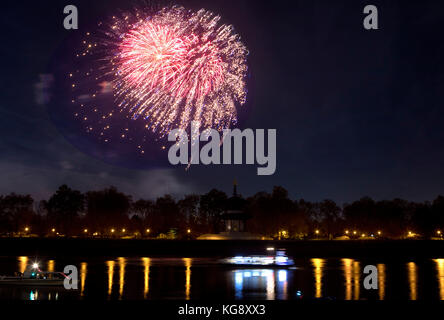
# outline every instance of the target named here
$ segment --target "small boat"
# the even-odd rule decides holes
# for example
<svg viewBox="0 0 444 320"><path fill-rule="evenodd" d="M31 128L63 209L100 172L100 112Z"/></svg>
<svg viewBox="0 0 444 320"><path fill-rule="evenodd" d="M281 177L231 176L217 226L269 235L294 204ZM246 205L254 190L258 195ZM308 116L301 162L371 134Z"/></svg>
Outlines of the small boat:
<svg viewBox="0 0 444 320"><path fill-rule="evenodd" d="M222 259L222 263L240 266L257 266L286 267L294 265L294 261L285 255L285 250L276 250L276 252L274 248L267 248L267 251L275 251L275 255L258 255L238 256Z"/></svg>
<svg viewBox="0 0 444 320"><path fill-rule="evenodd" d="M68 276L61 272L53 272L43 271L39 269L38 264L34 264L23 273L18 273L13 276L0 276L0 286L4 285L23 286L63 286L65 278Z"/></svg>

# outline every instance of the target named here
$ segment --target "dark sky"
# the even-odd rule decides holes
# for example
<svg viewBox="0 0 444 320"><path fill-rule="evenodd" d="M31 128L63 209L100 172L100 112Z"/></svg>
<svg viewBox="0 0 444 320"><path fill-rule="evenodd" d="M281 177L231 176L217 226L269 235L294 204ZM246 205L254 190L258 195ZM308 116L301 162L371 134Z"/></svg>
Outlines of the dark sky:
<svg viewBox="0 0 444 320"><path fill-rule="evenodd" d="M224 21L233 25L250 51L249 60L248 101L241 124L242 128L277 129L277 170L273 176L256 176L256 165L218 166L195 166L186 172L181 168L170 167L137 169L112 165L90 155L69 142L51 118L46 105L41 103L41 75L48 74L48 66L60 63L53 53L76 32L85 32L90 22L119 8L129 8L127 1L17 1L3 5L0 22L2 34L0 104L0 195L11 192L30 193L38 199L46 197L63 183L84 191L113 185L136 197L152 197L167 193L179 196L193 192L206 192L214 187L230 192L233 178L238 179L240 192L245 196L260 191L270 191L275 184L285 187L293 198L312 200L332 199L342 203L367 195L378 199L405 198L411 200L428 200L443 192L444 176L444 67L443 56L444 3L440 1L340 1L336 0L270 1L184 1L174 2L190 8L205 8L221 15ZM80 14L79 31L68 31L63 28L63 7L69 4L77 5ZM363 28L363 7L369 3L379 8L379 31L368 31Z"/></svg>

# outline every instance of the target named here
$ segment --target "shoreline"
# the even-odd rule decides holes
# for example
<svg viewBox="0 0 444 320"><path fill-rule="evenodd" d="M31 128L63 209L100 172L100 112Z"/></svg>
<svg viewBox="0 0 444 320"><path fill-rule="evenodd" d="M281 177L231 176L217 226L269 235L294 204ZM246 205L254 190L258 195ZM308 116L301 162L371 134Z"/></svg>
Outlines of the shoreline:
<svg viewBox="0 0 444 320"><path fill-rule="evenodd" d="M127 257L136 256L169 257L223 257L241 255L265 255L267 246L286 250L287 255L295 258L304 257L324 258L333 257L367 258L376 259L405 258L444 258L444 241L434 240L349 240L345 241L337 240L239 240L235 241L227 240L165 240L143 239L78 239L63 238L0 238L0 256L83 256L87 257L102 256L123 256Z"/></svg>

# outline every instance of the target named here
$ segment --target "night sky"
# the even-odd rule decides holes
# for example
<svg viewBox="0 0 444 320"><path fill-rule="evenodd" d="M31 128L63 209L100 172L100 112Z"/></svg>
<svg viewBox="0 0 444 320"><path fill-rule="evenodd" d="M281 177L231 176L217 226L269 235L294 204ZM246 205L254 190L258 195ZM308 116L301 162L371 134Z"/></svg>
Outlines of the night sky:
<svg viewBox="0 0 444 320"><path fill-rule="evenodd" d="M87 32L94 20L130 6L126 1L17 1L3 4L0 23L2 32L0 110L0 194L14 192L32 194L37 199L48 197L63 183L82 191L99 189L112 185L136 198L141 197L150 198L169 193L179 197L188 193L204 193L214 187L230 192L233 179L237 179L240 193L247 197L259 191L270 191L276 184L285 187L293 198L312 200L332 199L341 203L367 196L379 199L405 198L409 200L430 200L443 193L444 175L444 67L443 56L444 3L440 1L340 1L336 0L270 1L167 1L193 9L205 8L222 16L224 23L232 24L249 50L248 102L241 114L240 128L277 129L277 170L273 176L256 176L256 165L193 166L189 171L171 166L139 168L115 165L87 152L67 139L60 124L52 118L45 94L45 78L56 65L69 63L72 57L60 55L60 48L78 33ZM376 5L379 11L379 30L366 31L363 27L363 7L368 4ZM63 7L69 4L75 4L79 11L79 30L64 30L63 25Z"/></svg>

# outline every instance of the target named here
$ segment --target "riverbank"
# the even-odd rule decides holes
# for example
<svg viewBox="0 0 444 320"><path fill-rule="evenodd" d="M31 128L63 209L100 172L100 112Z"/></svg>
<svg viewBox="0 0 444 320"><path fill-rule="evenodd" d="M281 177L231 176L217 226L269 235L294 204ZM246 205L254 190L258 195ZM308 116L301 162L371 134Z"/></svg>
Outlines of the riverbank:
<svg viewBox="0 0 444 320"><path fill-rule="evenodd" d="M10 238L2 238L0 242L0 256L18 256L22 255L31 256L83 256L87 257L94 256L163 256L216 257L253 254L264 254L267 247L281 248L286 250L288 255L294 257L317 257L321 258L334 257L367 258L371 257L384 258L433 258L444 257L444 241L420 240L373 240L323 241L319 240L297 241L216 241L192 240L185 241L167 240L126 240L92 239Z"/></svg>

